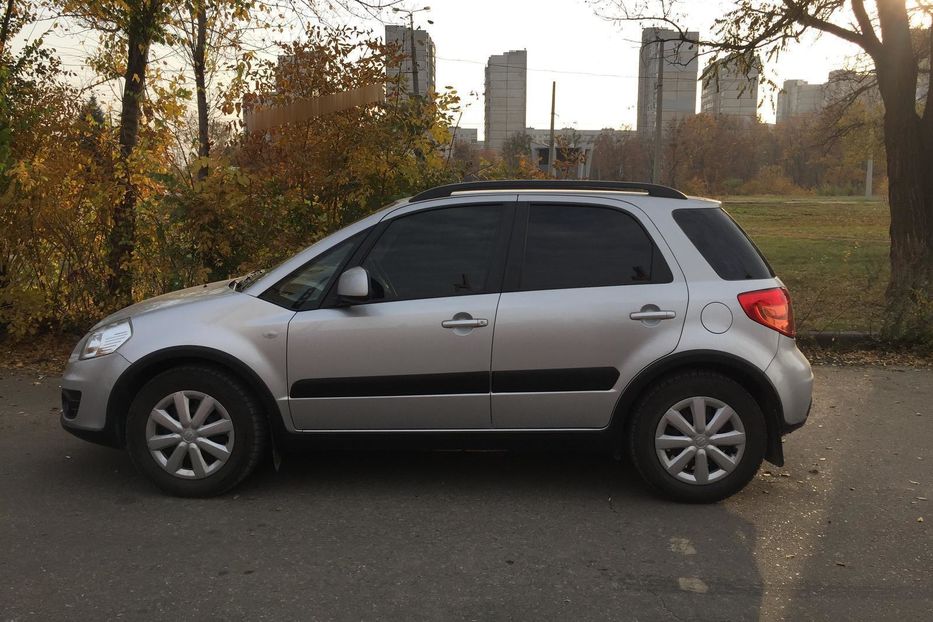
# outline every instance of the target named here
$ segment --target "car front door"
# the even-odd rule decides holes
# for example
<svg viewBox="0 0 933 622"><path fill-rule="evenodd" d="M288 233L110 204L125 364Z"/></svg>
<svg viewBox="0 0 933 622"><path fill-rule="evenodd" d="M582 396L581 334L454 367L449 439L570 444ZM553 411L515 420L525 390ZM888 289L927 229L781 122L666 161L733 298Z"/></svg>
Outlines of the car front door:
<svg viewBox="0 0 933 622"><path fill-rule="evenodd" d="M298 312L289 324L288 355L289 404L296 430L388 430L475 429L491 427L489 377L493 330L514 206L470 203L433 209L407 208L381 222L341 268L363 266L370 276L370 296L355 305L337 300L333 284L321 308Z"/></svg>
<svg viewBox="0 0 933 622"><path fill-rule="evenodd" d="M492 361L492 414L494 427L501 429L526 428L602 428L608 424L621 390L642 368L673 350L679 341L687 304L687 289L684 277L650 219L629 203L582 199L572 202L540 197L528 203L520 202L503 292L497 314Z"/></svg>

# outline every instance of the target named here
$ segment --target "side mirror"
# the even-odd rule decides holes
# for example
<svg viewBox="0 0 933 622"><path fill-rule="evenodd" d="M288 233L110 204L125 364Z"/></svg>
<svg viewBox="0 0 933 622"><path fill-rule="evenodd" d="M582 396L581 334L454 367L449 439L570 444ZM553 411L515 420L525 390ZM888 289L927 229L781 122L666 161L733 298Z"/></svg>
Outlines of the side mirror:
<svg viewBox="0 0 933 622"><path fill-rule="evenodd" d="M358 302L366 299L369 295L369 286L370 278L368 272L362 267L358 266L349 269L341 274L338 282L337 293L340 298Z"/></svg>

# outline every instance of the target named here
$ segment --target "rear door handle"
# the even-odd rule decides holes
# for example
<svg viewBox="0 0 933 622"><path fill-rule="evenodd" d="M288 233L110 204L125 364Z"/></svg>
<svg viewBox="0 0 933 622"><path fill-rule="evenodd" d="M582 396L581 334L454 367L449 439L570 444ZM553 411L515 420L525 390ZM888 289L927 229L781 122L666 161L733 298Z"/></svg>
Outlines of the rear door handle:
<svg viewBox="0 0 933 622"><path fill-rule="evenodd" d="M453 319L442 321L441 326L449 329L466 328L475 328L488 326L488 319L476 319Z"/></svg>
<svg viewBox="0 0 933 622"><path fill-rule="evenodd" d="M650 310L646 311L632 312L630 315L630 319L638 321L645 321L674 319L676 316L676 312L672 310Z"/></svg>

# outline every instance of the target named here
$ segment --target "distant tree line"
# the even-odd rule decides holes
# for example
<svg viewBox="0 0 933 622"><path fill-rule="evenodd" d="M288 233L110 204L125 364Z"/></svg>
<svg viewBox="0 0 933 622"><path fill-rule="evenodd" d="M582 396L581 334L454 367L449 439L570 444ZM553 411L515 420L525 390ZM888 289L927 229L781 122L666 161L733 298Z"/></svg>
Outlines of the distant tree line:
<svg viewBox="0 0 933 622"><path fill-rule="evenodd" d="M822 114L801 116L777 125L765 124L734 116L699 114L674 122L667 128L662 145L662 181L690 193L715 196L741 194L802 194L861 195L865 192L866 167L869 157L874 159L873 194L884 194L886 189L884 148L880 138L881 131L875 131L878 113L860 105L849 108L841 117L835 109ZM632 132L605 131L596 140L590 165L590 178L607 180L645 180L651 178L654 148L652 135Z"/></svg>

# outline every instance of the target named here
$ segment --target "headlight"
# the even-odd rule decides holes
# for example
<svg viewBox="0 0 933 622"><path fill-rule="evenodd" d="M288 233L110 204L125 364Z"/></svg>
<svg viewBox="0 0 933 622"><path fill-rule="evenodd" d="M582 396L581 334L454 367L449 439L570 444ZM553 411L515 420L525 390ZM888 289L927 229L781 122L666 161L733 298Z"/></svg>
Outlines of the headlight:
<svg viewBox="0 0 933 622"><path fill-rule="evenodd" d="M89 335L81 352L79 358L83 360L97 357L113 353L128 340L132 335L132 327L128 320L103 327L93 332Z"/></svg>

